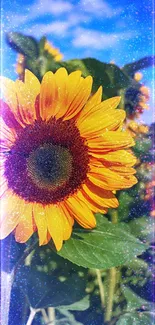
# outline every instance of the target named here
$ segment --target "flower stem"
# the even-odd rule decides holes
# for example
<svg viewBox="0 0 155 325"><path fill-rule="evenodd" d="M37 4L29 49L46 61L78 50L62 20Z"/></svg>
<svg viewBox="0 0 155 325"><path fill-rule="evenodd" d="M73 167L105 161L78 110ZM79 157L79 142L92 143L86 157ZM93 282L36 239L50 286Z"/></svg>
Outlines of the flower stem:
<svg viewBox="0 0 155 325"><path fill-rule="evenodd" d="M115 267L114 267L110 269L109 272L108 290L107 306L105 316L105 321L107 322L111 320L113 305L113 299L115 290L116 282L116 272L117 272Z"/></svg>
<svg viewBox="0 0 155 325"><path fill-rule="evenodd" d="M113 308L113 301L115 290L116 285L117 269L114 267L112 267L112 268L108 270L108 295L106 307L105 317L105 321L108 322L111 320ZM118 215L117 210L113 210L111 216L111 220L113 224L117 224L118 220Z"/></svg>
<svg viewBox="0 0 155 325"><path fill-rule="evenodd" d="M49 307L48 309L48 313L49 321L52 322L50 323L54 325L55 323L55 309L53 307Z"/></svg>
<svg viewBox="0 0 155 325"><path fill-rule="evenodd" d="M102 308L104 308L105 299L104 290L104 286L102 281L101 272L100 270L96 269L96 272L98 283L100 295L101 303Z"/></svg>

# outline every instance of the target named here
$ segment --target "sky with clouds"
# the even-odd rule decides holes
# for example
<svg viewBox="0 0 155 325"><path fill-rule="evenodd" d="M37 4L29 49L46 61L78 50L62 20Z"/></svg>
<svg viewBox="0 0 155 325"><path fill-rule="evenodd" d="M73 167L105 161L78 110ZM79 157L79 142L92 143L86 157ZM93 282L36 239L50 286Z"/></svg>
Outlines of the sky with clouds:
<svg viewBox="0 0 155 325"><path fill-rule="evenodd" d="M64 59L68 59L90 57L94 57L105 62L114 61L117 65L122 66L127 63L132 62L145 56L153 54L152 16L152 0L94 0L13 0L2 0L1 9L3 37L2 38L2 74L12 78L16 77L14 70L16 55L5 43L5 33L11 31L16 31L39 38L44 35L64 54ZM152 86L151 82L152 78L152 70L151 68L144 71L144 82L150 87ZM152 120L151 111L144 114L144 120L150 124Z"/></svg>

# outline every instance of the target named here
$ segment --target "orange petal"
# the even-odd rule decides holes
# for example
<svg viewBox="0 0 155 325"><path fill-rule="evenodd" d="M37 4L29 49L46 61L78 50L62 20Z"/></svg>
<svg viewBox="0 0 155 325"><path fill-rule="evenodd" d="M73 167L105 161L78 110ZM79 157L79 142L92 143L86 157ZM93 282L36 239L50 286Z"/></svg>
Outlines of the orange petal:
<svg viewBox="0 0 155 325"><path fill-rule="evenodd" d="M82 227L90 229L95 227L96 225L96 221L94 216L92 212L85 203L81 200L75 195L75 196L70 197L63 203L74 218Z"/></svg>
<svg viewBox="0 0 155 325"><path fill-rule="evenodd" d="M47 238L47 222L45 214L45 210L43 206L40 204L34 204L33 207L33 214L35 222L37 227L39 239L39 245L43 245L46 242Z"/></svg>

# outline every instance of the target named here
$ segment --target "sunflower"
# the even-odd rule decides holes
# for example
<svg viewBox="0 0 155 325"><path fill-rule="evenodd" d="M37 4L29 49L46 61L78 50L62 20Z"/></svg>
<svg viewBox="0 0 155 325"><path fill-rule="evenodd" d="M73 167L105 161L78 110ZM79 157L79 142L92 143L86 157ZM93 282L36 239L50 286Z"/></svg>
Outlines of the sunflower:
<svg viewBox="0 0 155 325"><path fill-rule="evenodd" d="M122 125L125 118L124 110L115 110L120 100L118 96L101 102L102 87L93 95L91 95L92 77L83 78L80 71L73 72L68 75L65 68L61 68L54 74L50 71L45 74L41 83L30 71L25 70L25 81L18 80L14 81L1 77L3 94L3 101L1 101L1 203L2 210L1 225L1 239L5 238L9 233L14 232L16 241L22 243L26 242L34 232L38 232L40 246L46 244L52 238L57 250L61 249L63 241L70 238L74 221L78 222L83 227L89 229L94 228L96 224L94 213L98 212L106 213L108 208L118 208L118 201L112 192L125 188L129 188L138 181L134 176L135 171L132 167L136 160L134 156L125 149L134 145L133 139L128 132L122 130Z"/></svg>

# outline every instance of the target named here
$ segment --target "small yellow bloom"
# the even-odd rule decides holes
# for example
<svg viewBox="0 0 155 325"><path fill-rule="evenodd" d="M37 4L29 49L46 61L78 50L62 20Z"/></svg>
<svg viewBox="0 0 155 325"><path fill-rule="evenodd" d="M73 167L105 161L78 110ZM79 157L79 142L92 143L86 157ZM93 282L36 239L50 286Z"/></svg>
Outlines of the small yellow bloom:
<svg viewBox="0 0 155 325"><path fill-rule="evenodd" d="M53 56L55 61L58 62L56 61L61 61L63 58L63 56L57 48L53 47L53 46L50 42L46 41L45 44L44 49Z"/></svg>
<svg viewBox="0 0 155 325"><path fill-rule="evenodd" d="M143 74L139 72L136 72L134 75L134 79L138 82L143 78Z"/></svg>

